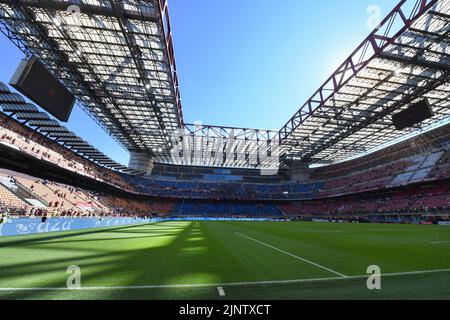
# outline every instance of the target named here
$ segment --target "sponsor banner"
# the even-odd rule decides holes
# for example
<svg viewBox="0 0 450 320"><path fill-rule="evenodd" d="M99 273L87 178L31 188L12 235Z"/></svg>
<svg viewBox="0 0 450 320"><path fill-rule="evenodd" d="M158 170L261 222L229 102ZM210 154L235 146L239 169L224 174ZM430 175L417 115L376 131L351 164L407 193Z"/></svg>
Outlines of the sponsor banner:
<svg viewBox="0 0 450 320"><path fill-rule="evenodd" d="M207 217L182 217L178 218L174 217L175 218L171 218L161 219L161 221L256 221L260 222L269 221L285 221L285 219L281 219L277 218L278 219L266 218L231 218Z"/></svg>
<svg viewBox="0 0 450 320"><path fill-rule="evenodd" d="M438 224L441 225L450 225L450 221L439 221Z"/></svg>
<svg viewBox="0 0 450 320"><path fill-rule="evenodd" d="M112 227L117 226L136 224L150 222L157 222L153 219L131 218L108 218L104 219L96 218L48 218L46 222L41 222L41 218L19 218L17 219L9 219L7 223L0 224L0 236L12 236L17 235L38 234L52 232L58 232L92 228Z"/></svg>
<svg viewBox="0 0 450 320"><path fill-rule="evenodd" d="M154 218L150 219L136 218L106 218L102 219L98 218L48 218L46 222L41 222L41 218L23 218L9 219L7 223L0 224L0 236L9 236L35 234L39 234L53 232L59 232L93 228L111 227L136 224L157 222L174 221L286 221L283 219L257 218L223 218L201 217L184 217L182 218Z"/></svg>

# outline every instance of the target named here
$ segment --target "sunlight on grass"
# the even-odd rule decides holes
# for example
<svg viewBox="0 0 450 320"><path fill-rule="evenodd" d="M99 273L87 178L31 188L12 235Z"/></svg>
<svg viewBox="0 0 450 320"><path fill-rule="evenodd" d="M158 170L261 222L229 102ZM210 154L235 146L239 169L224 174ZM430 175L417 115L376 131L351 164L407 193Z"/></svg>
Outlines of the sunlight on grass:
<svg viewBox="0 0 450 320"><path fill-rule="evenodd" d="M166 285L189 284L209 284L220 283L221 279L221 278L218 274L208 273L186 273L179 275L174 275L171 279L165 280L167 281L163 284Z"/></svg>
<svg viewBox="0 0 450 320"><path fill-rule="evenodd" d="M198 241L202 241L206 239L203 237L191 237L185 240L188 241L193 241L191 242Z"/></svg>
<svg viewBox="0 0 450 320"><path fill-rule="evenodd" d="M304 258L349 275L359 275L364 273L368 265L378 264L384 272L400 272L449 268L450 252L447 245L431 245L430 241L450 242L448 230L436 227L368 225L296 223L249 223L174 222L142 225L133 227L48 234L35 236L25 236L0 239L0 287L64 287L68 276L66 271L69 264L81 267L81 286L132 286L198 284L284 280L315 278L331 275L316 266L296 258L292 255ZM358 289L362 284L356 281L344 286L344 282L288 285L227 289L227 296L235 298L274 297L285 298L314 296L319 297L332 297L344 294L350 297L373 297ZM444 297L448 296L448 287L440 278L448 279L447 274L431 275L386 279L384 283L396 295L403 297L399 285L412 290L410 296L418 295ZM192 298L205 297L216 297L218 290L165 288L146 290L95 292L76 293L78 297L98 298L100 293L103 298L174 297ZM52 298L71 297L74 293L50 292L19 292L11 293L3 292L0 297L31 298L48 297ZM257 242L236 236L238 231L293 255L286 254Z"/></svg>
<svg viewBox="0 0 450 320"><path fill-rule="evenodd" d="M182 248L179 250L183 253L197 254L206 253L208 249L207 247L202 246L199 246L195 247L188 247Z"/></svg>

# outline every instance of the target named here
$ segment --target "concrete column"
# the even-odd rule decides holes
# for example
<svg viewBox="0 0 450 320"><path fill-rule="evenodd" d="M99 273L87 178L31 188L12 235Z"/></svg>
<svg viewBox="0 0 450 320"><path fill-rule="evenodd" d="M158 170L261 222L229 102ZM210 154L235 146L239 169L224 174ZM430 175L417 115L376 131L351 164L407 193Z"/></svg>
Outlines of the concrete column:
<svg viewBox="0 0 450 320"><path fill-rule="evenodd" d="M154 166L154 163L153 156L148 153L138 152L130 152L130 154L129 167L133 169L145 172L149 175L151 174Z"/></svg>
<svg viewBox="0 0 450 320"><path fill-rule="evenodd" d="M311 172L311 171L308 164L303 162L299 160L290 160L288 164L289 168L289 176L291 181L294 181L305 182L309 179Z"/></svg>

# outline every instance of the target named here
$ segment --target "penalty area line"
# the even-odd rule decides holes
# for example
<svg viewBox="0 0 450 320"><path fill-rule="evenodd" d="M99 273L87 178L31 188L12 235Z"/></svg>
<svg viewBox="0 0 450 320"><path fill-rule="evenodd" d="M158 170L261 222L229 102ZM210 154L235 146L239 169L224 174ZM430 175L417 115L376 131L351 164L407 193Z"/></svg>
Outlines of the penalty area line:
<svg viewBox="0 0 450 320"><path fill-rule="evenodd" d="M248 239L265 246L285 254L302 261L329 272L344 278L347 278L348 276L335 270L329 268L304 258L293 254L276 247L245 235L238 232L235 233L240 236Z"/></svg>
<svg viewBox="0 0 450 320"><path fill-rule="evenodd" d="M153 285L131 286L114 286L82 287L75 289L70 289L66 287L46 287L24 288L0 288L0 292L15 291L97 291L120 290L149 289L158 289L165 288L169 289L192 288L201 288L222 287L222 289L225 287L252 286L267 285L274 285L291 284L320 282L333 281L343 281L355 279L366 279L371 275L368 274L364 275L341 277L316 278L306 279L282 280L266 281L244 282L205 284L190 284L168 285ZM448 269L441 269L417 271L390 273L381 274L382 277L390 277L427 274L450 272L450 268Z"/></svg>

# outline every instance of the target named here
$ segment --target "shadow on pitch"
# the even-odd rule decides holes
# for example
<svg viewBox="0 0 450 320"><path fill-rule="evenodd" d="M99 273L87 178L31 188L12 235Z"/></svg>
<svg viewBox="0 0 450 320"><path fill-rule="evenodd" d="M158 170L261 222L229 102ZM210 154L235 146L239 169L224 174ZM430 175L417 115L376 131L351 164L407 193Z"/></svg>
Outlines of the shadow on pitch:
<svg viewBox="0 0 450 320"><path fill-rule="evenodd" d="M174 233L173 226L168 226L167 235L173 236L173 240L160 246L119 251L114 251L77 258L56 259L41 261L37 264L20 265L20 272L18 269L19 265L11 265L0 268L0 273L6 268L14 270L9 274L9 278L34 274L53 272L55 276L45 284L45 287L65 287L67 277L65 270L69 264L78 264L82 271L82 286L138 286L181 283L191 283L197 281L217 282L221 280L218 270L204 262L202 258L211 253L212 248L206 239L198 241L188 241L193 237L198 237L198 233L204 233L204 227L197 223L192 222L179 227L179 233ZM216 298L215 289L189 290L175 290L167 288L157 288L137 290L130 288L130 290L70 291L15 291L2 296L8 299L145 299L149 298L153 299L173 297L177 299L177 293L183 291L183 298L201 298L206 294ZM164 237L164 225L156 226L160 237ZM119 233L122 228L116 228ZM50 237L54 239L59 237Z"/></svg>
<svg viewBox="0 0 450 320"><path fill-rule="evenodd" d="M16 236L6 237L0 238L0 248L13 246L20 245L25 245L42 242L81 236L85 235L94 234L106 233L111 232L118 232L129 229L133 229L133 228L151 225L156 225L161 223L151 223L139 225L133 225L117 227L108 227L100 229L93 229L78 231L69 231L61 233L59 232L54 234L50 233L44 237L43 234L33 234L24 236L20 236L18 240Z"/></svg>

